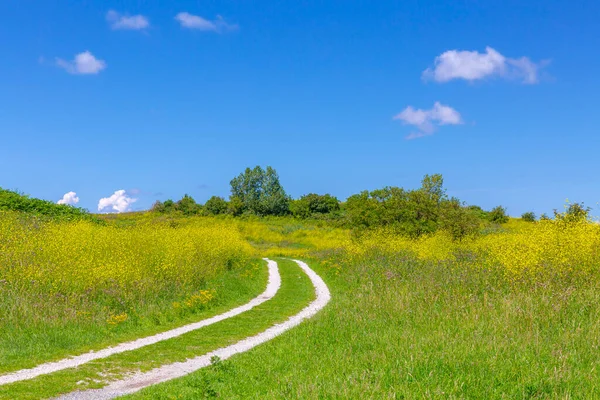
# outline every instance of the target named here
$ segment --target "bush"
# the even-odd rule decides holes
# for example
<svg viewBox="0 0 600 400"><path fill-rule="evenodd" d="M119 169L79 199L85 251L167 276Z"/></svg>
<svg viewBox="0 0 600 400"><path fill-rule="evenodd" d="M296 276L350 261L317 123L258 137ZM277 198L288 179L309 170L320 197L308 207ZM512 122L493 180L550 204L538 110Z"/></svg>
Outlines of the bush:
<svg viewBox="0 0 600 400"><path fill-rule="evenodd" d="M290 202L290 211L295 217L302 218L306 218L328 214L335 212L340 210L339 200L335 197L328 194L320 195L311 193L303 196L299 199Z"/></svg>
<svg viewBox="0 0 600 400"><path fill-rule="evenodd" d="M442 203L440 215L440 228L449 233L454 240L459 240L467 236L475 235L478 231L480 226L481 220L479 217L478 211L468 207L463 207L458 199L452 199Z"/></svg>
<svg viewBox="0 0 600 400"><path fill-rule="evenodd" d="M201 206L189 195L186 194L176 203L175 208L179 211L185 215L191 215L198 214L201 210Z"/></svg>
<svg viewBox="0 0 600 400"><path fill-rule="evenodd" d="M441 175L427 175L423 178L421 188L409 191L396 187L388 187L370 192L366 191L349 197L343 207L346 212L347 221L349 226L356 229L379 227L388 227L403 235L414 237L432 233L440 229L446 229L456 239L475 232L479 226L479 214L477 209L469 209L462 206L458 199L448 199L443 188L443 179Z"/></svg>
<svg viewBox="0 0 600 400"><path fill-rule="evenodd" d="M537 218L535 214L536 213L529 211L531 212L526 212L521 215L521 219L524 221L529 222L535 222Z"/></svg>
<svg viewBox="0 0 600 400"><path fill-rule="evenodd" d="M205 213L213 215L217 215L226 213L228 209L228 205L226 200L221 197L213 196L205 203L204 207Z"/></svg>
<svg viewBox="0 0 600 400"><path fill-rule="evenodd" d="M161 213L172 213L179 212L185 215L194 215L199 213L203 208L189 195L185 194L179 201L175 202L173 200L169 199L163 202L156 201L151 208L150 211Z"/></svg>
<svg viewBox="0 0 600 400"><path fill-rule="evenodd" d="M506 208L505 208L501 206L497 206L488 213L488 218L490 222L499 224L503 224L507 222L508 222L509 218L507 214L506 213Z"/></svg>
<svg viewBox="0 0 600 400"><path fill-rule="evenodd" d="M590 215L591 208L585 206L584 203L567 203L566 211L560 214L555 208L554 212L554 216L556 220L561 220L567 222L576 222L588 220L590 219Z"/></svg>
<svg viewBox="0 0 600 400"><path fill-rule="evenodd" d="M241 216L244 211L244 204L241 199L233 195L228 203L228 206L227 213L232 215L235 216Z"/></svg>

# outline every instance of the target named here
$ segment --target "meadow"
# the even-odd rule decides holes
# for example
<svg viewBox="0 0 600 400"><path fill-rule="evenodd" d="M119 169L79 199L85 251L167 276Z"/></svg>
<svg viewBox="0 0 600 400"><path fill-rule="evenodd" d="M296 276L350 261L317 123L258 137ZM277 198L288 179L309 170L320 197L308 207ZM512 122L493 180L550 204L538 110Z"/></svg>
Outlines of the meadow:
<svg viewBox="0 0 600 400"><path fill-rule="evenodd" d="M251 351L176 380L148 388L130 397L151 399L246 398L600 398L600 311L600 285L597 280L600 264L600 225L581 219L558 218L532 222L512 219L506 224L490 224L459 240L442 230L412 239L385 228L355 231L324 220L303 220L290 217L171 216L147 212L105 217L103 225L90 221L48 222L14 213L0 213L0 306L3 311L0 321L0 370L8 371L78 351L174 326L246 301L264 289L265 275L258 256L303 258L324 278L332 292L332 302L318 315L291 331ZM216 325L209 332L233 336L232 327L237 327L236 337L260 329L250 314L247 322L224 329ZM271 321L279 311L299 308L278 300L268 310Z"/></svg>
<svg viewBox="0 0 600 400"><path fill-rule="evenodd" d="M136 218L134 223L125 219L103 223L81 220L71 222L44 220L29 215L9 212L0 212L0 347L0 372L14 370L57 358L163 330L248 301L264 289L266 276L253 251L232 223L196 219L175 221Z"/></svg>
<svg viewBox="0 0 600 400"><path fill-rule="evenodd" d="M296 221L270 220L241 222L241 229L252 243L258 243L266 253L306 257L332 288L332 304L320 314L297 329L254 350L177 380L146 389L130 398L158 399L212 397L235 398L445 398L519 398L596 398L600 396L599 364L600 326L598 268L600 264L600 226L584 221L552 220L528 223L513 219L503 227L490 227L479 235L457 241L442 232L416 240L410 240L385 231L378 231L356 237L345 231L318 223L303 226Z"/></svg>

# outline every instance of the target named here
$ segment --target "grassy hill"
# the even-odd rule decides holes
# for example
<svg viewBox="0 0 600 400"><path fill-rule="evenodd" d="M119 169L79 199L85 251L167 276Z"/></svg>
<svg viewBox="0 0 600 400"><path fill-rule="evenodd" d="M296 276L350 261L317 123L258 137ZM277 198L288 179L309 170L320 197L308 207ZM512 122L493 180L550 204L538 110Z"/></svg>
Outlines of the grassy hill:
<svg viewBox="0 0 600 400"><path fill-rule="evenodd" d="M48 217L52 219L68 220L85 219L99 221L97 218L88 213L85 209L67 205L62 205L56 204L50 201L34 198L28 196L17 192L0 188L0 211L15 211L43 217Z"/></svg>

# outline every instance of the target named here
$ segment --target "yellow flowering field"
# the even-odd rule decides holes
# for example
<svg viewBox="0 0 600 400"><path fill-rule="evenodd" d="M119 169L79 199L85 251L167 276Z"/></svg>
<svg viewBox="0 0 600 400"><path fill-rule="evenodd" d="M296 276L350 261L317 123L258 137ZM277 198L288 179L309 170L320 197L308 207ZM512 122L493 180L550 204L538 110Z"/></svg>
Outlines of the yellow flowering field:
<svg viewBox="0 0 600 400"><path fill-rule="evenodd" d="M0 333L0 368L11 360L10 350L23 356L22 348L33 347L31 337L38 337L42 346L55 341L56 348L106 341L111 331L145 329L166 324L202 309L216 301L224 301L255 294L251 293L225 293L214 283L219 280L231 283L230 292L238 282L256 281L256 273L249 277L248 272L255 263L255 252L240 234L235 224L230 221L202 218L171 221L152 218L141 218L133 223L55 222L45 221L10 212L0 212Z"/></svg>
<svg viewBox="0 0 600 400"><path fill-rule="evenodd" d="M497 270L510 279L538 276L569 276L595 273L600 269L600 225L584 221L543 220L535 223L513 223L505 228L483 233L474 237L466 238L460 241L453 241L449 235L441 232L415 240L409 239L381 230L368 233L353 241L347 242L346 249L348 257L358 257L375 250L387 253L405 252L423 261L445 262L449 266L457 267L467 261L471 267Z"/></svg>

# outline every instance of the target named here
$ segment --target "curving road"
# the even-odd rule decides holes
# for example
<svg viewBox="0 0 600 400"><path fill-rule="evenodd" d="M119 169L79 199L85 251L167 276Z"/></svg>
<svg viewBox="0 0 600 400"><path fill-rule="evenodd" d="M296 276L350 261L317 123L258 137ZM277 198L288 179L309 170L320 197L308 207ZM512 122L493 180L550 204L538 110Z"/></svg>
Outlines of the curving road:
<svg viewBox="0 0 600 400"><path fill-rule="evenodd" d="M213 317L154 335L123 343L97 351L92 351L76 356L63 359L58 361L41 364L33 368L20 370L0 376L0 386L20 381L32 379L39 376L70 368L76 367L94 360L108 357L112 355L134 350L166 340L180 336L184 334L238 315L251 309L269 300L275 296L281 285L281 278L276 261L264 259L268 264L269 275L266 290L261 294L247 303L231 310Z"/></svg>
<svg viewBox="0 0 600 400"><path fill-rule="evenodd" d="M63 400L93 400L110 399L135 392L149 386L186 375L211 364L211 358L216 356L222 359L226 359L236 354L247 351L274 338L299 324L304 320L313 316L329 302L331 297L328 287L320 277L305 263L298 260L294 260L308 276L315 288L316 299L297 314L291 317L283 323L277 324L258 334L242 340L234 344L188 360L165 365L144 373L139 373L125 379L113 382L104 388L70 393L56 399ZM269 264L275 262L268 260Z"/></svg>

